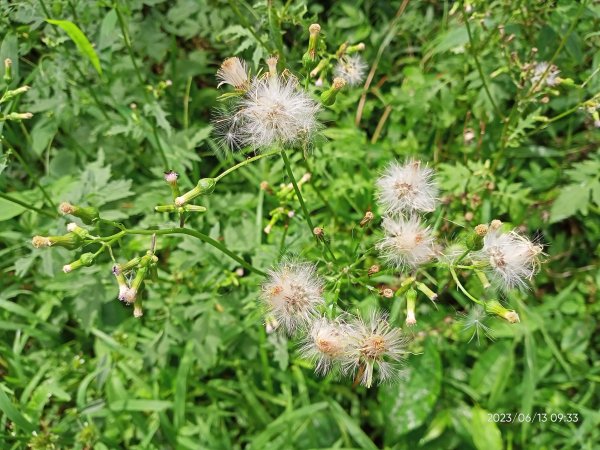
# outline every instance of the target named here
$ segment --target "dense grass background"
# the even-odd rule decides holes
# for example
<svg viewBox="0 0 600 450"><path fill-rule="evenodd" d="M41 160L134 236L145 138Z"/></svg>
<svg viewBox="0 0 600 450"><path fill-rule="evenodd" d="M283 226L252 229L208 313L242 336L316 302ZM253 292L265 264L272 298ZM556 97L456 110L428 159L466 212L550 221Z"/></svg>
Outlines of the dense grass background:
<svg viewBox="0 0 600 450"><path fill-rule="evenodd" d="M27 83L32 89L2 106L2 112L30 111L35 117L23 122L0 122L0 185L3 193L49 213L45 216L0 198L0 440L2 448L188 449L457 448L595 448L600 440L598 336L600 133L583 104L600 92L600 6L593 2L486 1L472 2L359 0L323 2L290 1L142 0L120 1L24 0L0 3L0 57L13 59L13 88ZM531 290L502 299L521 314L521 324L511 325L495 318L485 319L495 339L472 338L472 308L445 272L430 271L440 295L437 305L419 299L417 327L405 330L414 338L402 382L371 389L353 388L351 381L315 378L309 363L298 358L294 343L277 334L266 334L258 296L261 277L240 271L236 263L200 241L178 235L158 238L159 280L147 285L141 321L117 300L108 256L93 266L65 276L60 268L77 256L63 249L33 250L29 242L32 235L62 234L68 219L54 213L62 200L98 206L105 217L136 228L177 226L173 217L153 212L153 206L171 199L161 174L166 167L178 171L185 189L244 158L219 152L209 125L218 94L214 74L224 57L240 54L257 70L265 57L277 52L291 72L300 72L309 23L320 22L330 51L345 41L366 43L365 58L375 74L368 88L347 89L323 115L326 138L305 157L299 152L292 155L295 173L312 172L313 178L303 189L314 223L323 227L339 263L329 265L307 231L295 199L288 203L297 216L276 225L268 237L262 231L280 200L259 188L262 180L274 187L288 181L279 158L266 158L224 179L203 203L209 212L191 217L186 225L219 239L262 270L274 265L284 251L320 262L321 271L346 309L362 309L378 304L401 326L404 298L384 299L379 288L398 287L399 279L389 273L365 287L340 271L355 260L354 248L366 249L379 237L376 225L362 237L357 224L370 207L380 217L373 199L374 181L388 160L413 156L428 161L437 169L444 196L439 229L450 238L466 227L498 218L545 242L547 261ZM552 61L570 82L529 95L517 62ZM100 59L96 62L78 48L63 28L45 19L70 20L88 37ZM547 413L546 423L493 423L487 413ZM123 261L149 248L149 235L124 238L115 256ZM351 272L360 277L377 259L370 255ZM482 291L474 278L466 282L475 293ZM471 143L463 138L469 129L475 133Z"/></svg>

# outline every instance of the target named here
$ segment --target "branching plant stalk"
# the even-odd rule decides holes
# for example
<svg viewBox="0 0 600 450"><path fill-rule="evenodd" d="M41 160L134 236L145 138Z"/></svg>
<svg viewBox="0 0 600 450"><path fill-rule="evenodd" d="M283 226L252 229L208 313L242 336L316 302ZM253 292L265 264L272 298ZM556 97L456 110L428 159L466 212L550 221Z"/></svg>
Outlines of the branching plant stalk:
<svg viewBox="0 0 600 450"><path fill-rule="evenodd" d="M299 201L308 227L309 227L311 235L313 235L318 244L320 239L314 234L314 227L304 200L293 173L290 162L285 150L281 150L281 155L289 177L290 177L294 190Z"/></svg>
<svg viewBox="0 0 600 450"><path fill-rule="evenodd" d="M230 250L223 244L205 234L195 230L187 228L170 228L166 229L147 230L141 229L125 229L113 235L102 238L102 243L105 244L110 245L127 235L170 235L181 234L190 236L198 239L212 246L231 258L248 270L264 277L268 275L265 272L253 266L247 262L240 256Z"/></svg>
<svg viewBox="0 0 600 450"><path fill-rule="evenodd" d="M215 178L215 182L217 182L222 178L232 172L250 163L265 157L271 156L277 154L281 152L280 150L274 150L274 151L263 153L247 159L231 167L220 174Z"/></svg>
<svg viewBox="0 0 600 450"><path fill-rule="evenodd" d="M468 36L469 42L470 51L473 57L475 64L483 85L485 92L497 115L503 120L506 118L497 105L491 94L487 81L485 77L480 63L476 52L470 27L467 15L465 8L463 3L462 7L462 11L463 19L465 23Z"/></svg>

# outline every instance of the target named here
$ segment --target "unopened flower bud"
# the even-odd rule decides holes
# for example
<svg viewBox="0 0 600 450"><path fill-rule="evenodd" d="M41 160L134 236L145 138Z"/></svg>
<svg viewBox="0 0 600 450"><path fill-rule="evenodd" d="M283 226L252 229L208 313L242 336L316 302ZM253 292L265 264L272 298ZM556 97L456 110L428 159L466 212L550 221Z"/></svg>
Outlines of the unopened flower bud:
<svg viewBox="0 0 600 450"><path fill-rule="evenodd" d="M279 323L274 317L270 316L266 318L265 329L265 330L267 334L271 334L278 329L279 325Z"/></svg>
<svg viewBox="0 0 600 450"><path fill-rule="evenodd" d="M299 187L311 180L312 174L310 173L305 173L297 183Z"/></svg>
<svg viewBox="0 0 600 450"><path fill-rule="evenodd" d="M75 233L83 239L87 239L92 238L92 237L89 232L89 231L79 226L76 223L72 222L67 225L67 231Z"/></svg>
<svg viewBox="0 0 600 450"><path fill-rule="evenodd" d="M42 236L35 236L32 240L32 245L36 248L56 246L65 248L70 250L74 250L78 248L83 244L83 240L80 236L72 232L66 234L61 236L50 236L46 237Z"/></svg>
<svg viewBox="0 0 600 450"><path fill-rule="evenodd" d="M134 304L133 315L135 318L139 318L143 316L142 304L141 299L137 299L135 303Z"/></svg>
<svg viewBox="0 0 600 450"><path fill-rule="evenodd" d="M5 116L4 115L5 120L10 120L15 121L31 119L33 116L33 114L29 112L24 113L20 113L15 112L11 113L10 113Z"/></svg>
<svg viewBox="0 0 600 450"><path fill-rule="evenodd" d="M479 270L475 270L476 275L481 283L483 288L486 289L488 289L491 285L486 275L483 271Z"/></svg>
<svg viewBox="0 0 600 450"><path fill-rule="evenodd" d="M278 57L276 56L270 56L266 61L267 65L269 69L269 76L274 77L276 77L278 73L277 70Z"/></svg>
<svg viewBox="0 0 600 450"><path fill-rule="evenodd" d="M374 265L373 265L368 269L368 273L367 271L369 277L379 272L380 270L380 266L376 264Z"/></svg>
<svg viewBox="0 0 600 450"><path fill-rule="evenodd" d="M355 45L349 46L346 49L346 54L349 55L359 52L364 51L365 47L365 44L361 42Z"/></svg>
<svg viewBox="0 0 600 450"><path fill-rule="evenodd" d="M67 214L72 215L81 219L86 225L90 225L99 219L99 213L97 208L93 207L81 207L73 205L67 202L62 202L59 207L59 211L63 214Z"/></svg>
<svg viewBox="0 0 600 450"><path fill-rule="evenodd" d="M63 266L63 273L69 273L72 271L82 267L88 267L92 265L94 260L94 254L89 252L81 255L79 259L67 265Z"/></svg>
<svg viewBox="0 0 600 450"><path fill-rule="evenodd" d="M324 105L329 106L333 105L335 103L338 92L346 85L346 81L342 78L339 77L334 79L332 86L321 94L321 100Z"/></svg>
<svg viewBox="0 0 600 450"><path fill-rule="evenodd" d="M371 211L367 211L362 219L359 224L361 226L359 227L364 227L372 221L374 217L374 215Z"/></svg>
<svg viewBox="0 0 600 450"><path fill-rule="evenodd" d="M184 204L183 209L185 212L206 212L207 210L207 208L200 205L185 205Z"/></svg>
<svg viewBox="0 0 600 450"><path fill-rule="evenodd" d="M317 65L310 73L310 77L313 78L317 76L328 64L328 60L326 59L322 59Z"/></svg>
<svg viewBox="0 0 600 450"><path fill-rule="evenodd" d="M164 212L168 213L173 212L179 209L180 208L174 205L158 205L154 207L154 210L157 212L164 213Z"/></svg>
<svg viewBox="0 0 600 450"><path fill-rule="evenodd" d="M407 297L407 304L406 319L405 321L406 325L411 326L415 325L417 323L415 313L415 305L416 301L417 293L412 287L407 292L406 299Z"/></svg>
<svg viewBox="0 0 600 450"><path fill-rule="evenodd" d="M496 300L492 300L485 303L485 308L486 312L496 315L506 320L510 323L516 323L520 322L519 315L513 310L508 310L503 306Z"/></svg>
<svg viewBox="0 0 600 450"><path fill-rule="evenodd" d="M313 230L314 235L318 237L317 238L321 239L324 238L324 229L320 227L315 227Z"/></svg>
<svg viewBox="0 0 600 450"><path fill-rule="evenodd" d="M467 248L472 251L476 250L480 250L483 246L483 239L487 233L488 229L488 226L484 224L480 224L475 227L473 231L469 233L465 240L465 244Z"/></svg>
<svg viewBox="0 0 600 450"><path fill-rule="evenodd" d="M115 275L123 274L128 272L137 267L140 263L142 259L141 257L136 257L123 264L117 264L113 265L112 269L112 273Z"/></svg>
<svg viewBox="0 0 600 450"><path fill-rule="evenodd" d="M502 222L500 220L494 219L490 224L489 229L493 231L499 230L502 226Z"/></svg>
<svg viewBox="0 0 600 450"><path fill-rule="evenodd" d="M206 178L198 181L196 187L181 196L175 198L175 204L178 206L182 206L197 197L203 195L207 195L213 192L216 183L215 179L211 178Z"/></svg>
<svg viewBox="0 0 600 450"><path fill-rule="evenodd" d="M164 178L167 183L172 186L177 184L178 177L179 175L175 172L171 170L164 172Z"/></svg>
<svg viewBox="0 0 600 450"><path fill-rule="evenodd" d="M3 78L6 84L10 84L12 80L12 61L9 57L4 60L4 70L5 68L4 76Z"/></svg>
<svg viewBox="0 0 600 450"><path fill-rule="evenodd" d="M321 26L317 23L310 25L309 30L309 42L307 52L303 56L303 63L305 67L311 66L316 59L316 54L319 34L321 30Z"/></svg>
<svg viewBox="0 0 600 450"><path fill-rule="evenodd" d="M410 277L408 278L402 282L399 288L396 292L397 297L398 296L402 295L407 292L415 281L415 277Z"/></svg>
<svg viewBox="0 0 600 450"><path fill-rule="evenodd" d="M437 300L438 296L436 293L431 290L428 286L421 282L417 282L416 285L418 290L428 297L431 301L433 301Z"/></svg>

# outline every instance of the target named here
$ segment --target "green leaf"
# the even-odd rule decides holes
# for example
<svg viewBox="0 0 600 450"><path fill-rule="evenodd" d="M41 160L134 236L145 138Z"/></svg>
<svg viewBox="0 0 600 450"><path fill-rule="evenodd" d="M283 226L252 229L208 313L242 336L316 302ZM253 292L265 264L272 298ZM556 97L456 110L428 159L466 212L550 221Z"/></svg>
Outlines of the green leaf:
<svg viewBox="0 0 600 450"><path fill-rule="evenodd" d="M470 382L470 386L478 392L482 394L487 394L491 393L495 399L502 392L511 373L514 365L514 356L510 342L506 341L501 341L488 348L478 359L471 373Z"/></svg>
<svg viewBox="0 0 600 450"><path fill-rule="evenodd" d="M30 433L36 430L36 427L32 424L21 414L10 400L4 391L4 384L0 383L0 410L13 422L18 426L23 429Z"/></svg>
<svg viewBox="0 0 600 450"><path fill-rule="evenodd" d="M590 196L590 190L588 186L576 184L572 184L563 188L559 195L553 203L551 210L550 222L554 223L575 215L579 211L586 211Z"/></svg>
<svg viewBox="0 0 600 450"><path fill-rule="evenodd" d="M133 399L126 399L124 400L116 400L109 405L109 409L116 411L137 411L148 412L163 411L172 408L173 404L171 401L159 400Z"/></svg>
<svg viewBox="0 0 600 450"><path fill-rule="evenodd" d="M386 385L381 388L378 395L385 422L385 441L389 444L395 442L403 435L421 426L432 411L440 392L442 372L440 356L435 346L428 342L422 355L411 358L406 368L407 376L402 382Z"/></svg>
<svg viewBox="0 0 600 450"><path fill-rule="evenodd" d="M472 424L471 431L475 447L479 450L502 450L503 447L501 434L495 422L489 420L489 412L476 406L472 411Z"/></svg>
<svg viewBox="0 0 600 450"><path fill-rule="evenodd" d="M99 59L93 47L83 32L79 28L79 27L70 21L66 20L61 20L47 19L47 22L57 26L64 30L76 45L80 52L86 56L98 73L100 75L102 75L102 70Z"/></svg>
<svg viewBox="0 0 600 450"><path fill-rule="evenodd" d="M340 427L347 430L354 440L360 447L361 449L370 450L377 450L377 446L372 441L370 437L359 427L354 419L350 416L347 413L337 402L333 401L330 404L331 412L334 418L338 423Z"/></svg>

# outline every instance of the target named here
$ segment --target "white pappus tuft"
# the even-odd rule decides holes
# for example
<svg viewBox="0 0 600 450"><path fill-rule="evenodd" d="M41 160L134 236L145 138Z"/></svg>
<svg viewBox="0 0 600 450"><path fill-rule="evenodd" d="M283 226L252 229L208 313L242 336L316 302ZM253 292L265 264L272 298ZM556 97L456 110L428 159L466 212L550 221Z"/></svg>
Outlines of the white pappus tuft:
<svg viewBox="0 0 600 450"><path fill-rule="evenodd" d="M355 383L359 382L369 388L372 384L375 377L381 382L390 381L400 374L398 364L403 358L406 353L406 347L408 340L399 328L392 327L387 320L387 316L373 311L368 320L356 319L349 324L349 345L343 360L343 371L355 377Z"/></svg>
<svg viewBox="0 0 600 450"><path fill-rule="evenodd" d="M531 74L530 81L533 86L539 85L543 76L543 80L547 86L551 87L555 86L560 82L559 75L560 71L557 66L553 65L549 65L549 63L544 61L536 64L533 69L533 73Z"/></svg>
<svg viewBox="0 0 600 450"><path fill-rule="evenodd" d="M349 326L340 320L332 321L326 318L320 318L314 321L302 344L300 351L303 357L312 361L315 365L315 372L319 375L325 375L333 368L336 363L340 362L347 351L350 338L348 337Z"/></svg>
<svg viewBox="0 0 600 450"><path fill-rule="evenodd" d="M360 55L355 55L351 56L346 56L340 59L334 69L334 76L344 79L349 86L356 86L362 83L365 77L367 66L363 59Z"/></svg>
<svg viewBox="0 0 600 450"><path fill-rule="evenodd" d="M307 93L300 88L297 79L290 75L275 73L276 67L270 57L270 72L260 77L256 77L252 80L242 96L237 98L217 116L214 122L215 128L225 144L234 150L246 146L258 149L275 146L296 147L301 146L306 148L310 145L321 126L317 118L320 107Z"/></svg>
<svg viewBox="0 0 600 450"><path fill-rule="evenodd" d="M435 240L429 227L422 226L419 217L412 216L407 219L401 218L394 219L389 217L383 218L382 227L384 231L384 238L377 243L376 248L380 251L381 255L389 264L398 268L409 267L414 268L429 261L435 254Z"/></svg>
<svg viewBox="0 0 600 450"><path fill-rule="evenodd" d="M409 160L403 166L397 162L392 162L377 181L379 203L385 210L386 214L400 214L407 211L412 212L416 211L429 212L435 209L437 201L438 189L433 177L434 173L433 169L423 166L420 161Z"/></svg>
<svg viewBox="0 0 600 450"><path fill-rule="evenodd" d="M317 308L324 303L322 295L323 289L323 282L317 274L315 265L309 263L283 262L281 266L269 272L268 277L262 287L262 298L273 317L289 334L293 334L296 330L309 324L318 314Z"/></svg>
<svg viewBox="0 0 600 450"><path fill-rule="evenodd" d="M249 83L248 70L246 62L236 57L231 57L224 60L217 72L216 76L219 81L218 87L220 87L224 84L228 84L239 90L247 88Z"/></svg>
<svg viewBox="0 0 600 450"><path fill-rule="evenodd" d="M489 266L489 272L494 281L506 290L517 288L527 288L527 282L538 272L542 253L542 246L533 242L514 231L503 233L498 227L491 227L483 240L483 248L474 254L473 259L478 260Z"/></svg>

